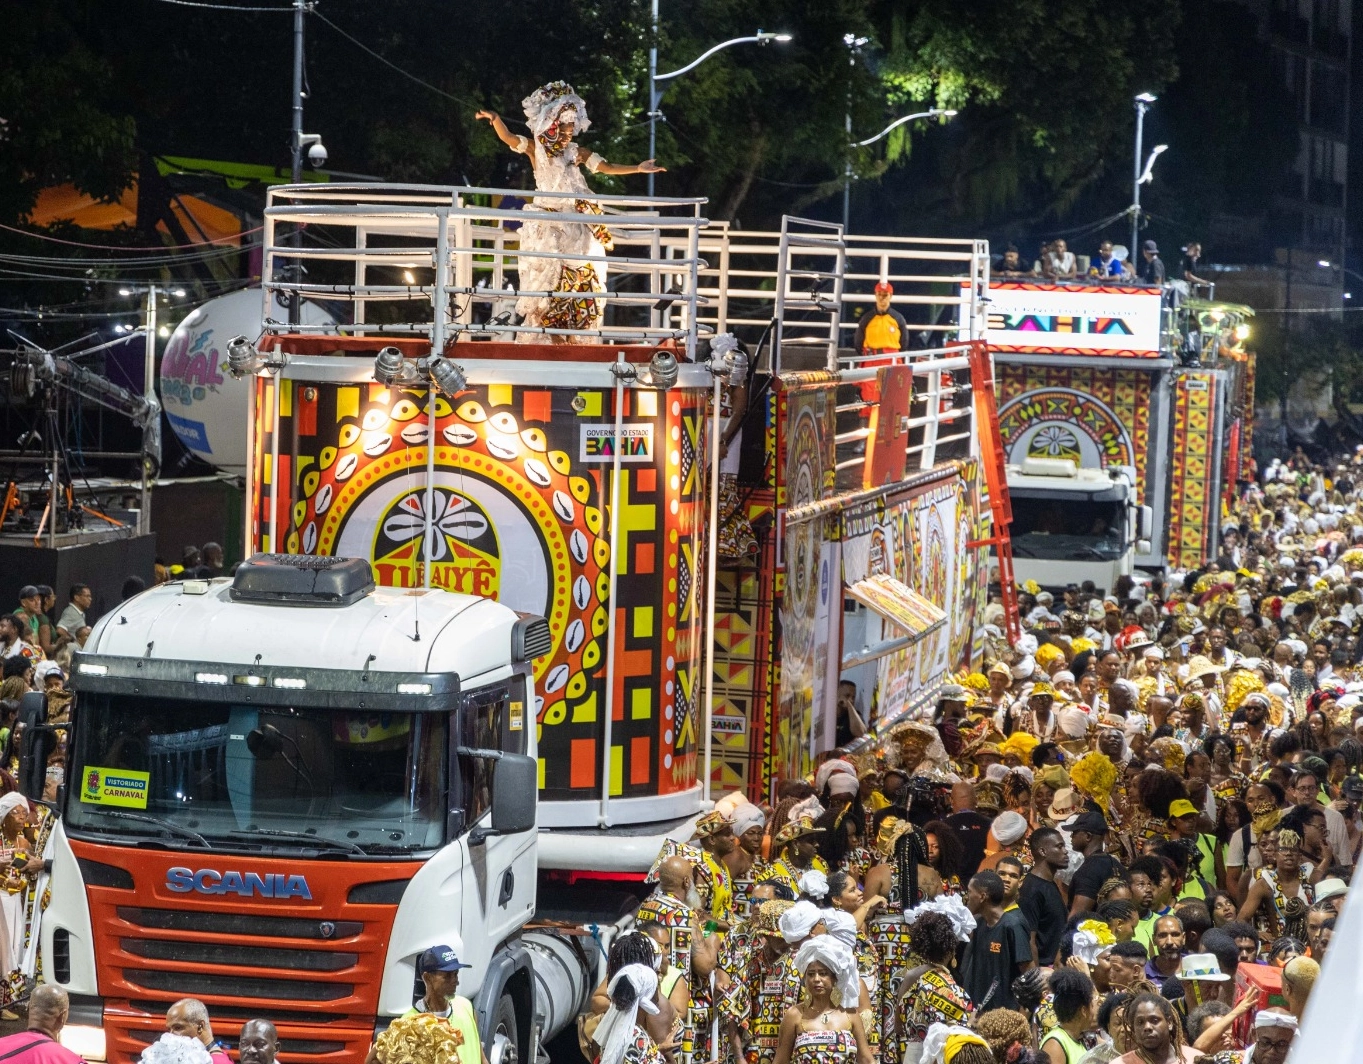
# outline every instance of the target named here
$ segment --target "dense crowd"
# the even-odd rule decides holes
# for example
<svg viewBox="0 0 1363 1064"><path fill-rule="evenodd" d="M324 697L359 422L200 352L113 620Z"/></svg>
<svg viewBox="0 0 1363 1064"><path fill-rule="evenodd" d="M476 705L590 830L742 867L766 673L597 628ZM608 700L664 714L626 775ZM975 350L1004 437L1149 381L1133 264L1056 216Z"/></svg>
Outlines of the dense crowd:
<svg viewBox="0 0 1363 1064"><path fill-rule="evenodd" d="M639 907L637 929L617 940L581 1037L587 1057L608 1064L672 1061L784 1064L983 1062L1282 1064L1330 943L1363 837L1363 749L1355 730L1363 727L1363 454L1319 467L1300 454L1275 464L1227 505L1218 555L1202 568L1140 583L1126 578L1105 595L1085 586L1019 592L1023 636L1007 640L1001 604L987 610L982 671L956 676L926 715L832 752L808 779L782 781L774 809L729 795L698 822L692 840L667 844L653 868L654 893Z"/></svg>

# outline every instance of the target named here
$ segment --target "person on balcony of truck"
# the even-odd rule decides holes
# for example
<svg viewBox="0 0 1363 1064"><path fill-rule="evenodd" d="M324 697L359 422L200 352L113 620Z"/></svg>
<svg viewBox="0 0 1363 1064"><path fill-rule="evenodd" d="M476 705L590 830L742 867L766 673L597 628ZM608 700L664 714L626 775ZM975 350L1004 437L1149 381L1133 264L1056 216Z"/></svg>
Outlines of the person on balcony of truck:
<svg viewBox="0 0 1363 1064"><path fill-rule="evenodd" d="M1031 275L1032 271L1021 259L1018 248L1014 245L1010 244L1007 248L1001 261L995 272L998 276L1011 277L1017 277Z"/></svg>
<svg viewBox="0 0 1363 1064"><path fill-rule="evenodd" d="M1065 239L1056 239L1045 253L1043 260L1043 275L1051 281L1071 281L1075 279L1077 271L1077 261L1073 252L1069 251Z"/></svg>
<svg viewBox="0 0 1363 1064"><path fill-rule="evenodd" d="M1113 243L1109 240L1104 240L1099 244L1098 254L1090 263L1089 272L1091 276L1102 279L1107 278L1125 279L1132 272L1128 264L1115 258L1113 252Z"/></svg>
<svg viewBox="0 0 1363 1064"><path fill-rule="evenodd" d="M1146 285L1163 285L1166 280L1166 269L1158 253L1157 243L1153 240L1146 240L1142 246L1142 255L1144 262L1140 270L1140 278Z"/></svg>
<svg viewBox="0 0 1363 1064"><path fill-rule="evenodd" d="M476 1016L472 1001L457 994L459 971L470 966L459 961L456 951L447 945L439 945L427 949L417 958L417 969L425 988L424 996L399 1019L406 1020L426 1016L445 1021L459 1040L458 1054L459 1064L487 1064L486 1054L482 1051ZM371 1046L365 1064L399 1064L384 1058L384 1035Z"/></svg>
<svg viewBox="0 0 1363 1064"><path fill-rule="evenodd" d="M519 292L516 310L527 327L559 330L598 330L604 314L604 302L584 295L605 290L605 252L611 248L611 236L606 226L586 220L603 214L581 172L582 165L595 174L624 175L665 172L653 159L629 165L613 164L576 143L573 137L591 127L584 101L567 82L559 80L540 87L522 101L531 137L511 133L497 112L480 109L475 117L489 122L498 138L509 148L530 158L537 192L569 193L578 197L538 197L525 206L527 211L579 217L580 222L528 220L520 227ZM520 342L594 342L597 337L575 337L557 333L544 337L531 333L517 333ZM531 257L533 251L551 252L566 258Z"/></svg>
<svg viewBox="0 0 1363 1064"><path fill-rule="evenodd" d="M1202 247L1199 242L1194 241L1187 244L1183 249L1183 256L1180 268L1180 275L1189 285L1208 285L1212 283L1199 276L1197 271L1201 269Z"/></svg>
<svg viewBox="0 0 1363 1064"><path fill-rule="evenodd" d="M174 1003L166 1013L165 1030L170 1034L198 1039L207 1049L214 1064L232 1064L231 1059L214 1036L207 1008L202 1001L192 998L184 998Z"/></svg>

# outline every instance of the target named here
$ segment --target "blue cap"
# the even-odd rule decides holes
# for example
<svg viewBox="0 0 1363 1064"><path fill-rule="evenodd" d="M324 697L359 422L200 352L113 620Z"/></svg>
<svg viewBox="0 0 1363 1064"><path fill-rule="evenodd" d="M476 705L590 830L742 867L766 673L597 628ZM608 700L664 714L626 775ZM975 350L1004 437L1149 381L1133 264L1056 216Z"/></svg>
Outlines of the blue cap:
<svg viewBox="0 0 1363 1064"><path fill-rule="evenodd" d="M430 948L423 952L418 959L417 969L419 973L435 971L452 972L472 966L460 962L454 950L446 945L439 945Z"/></svg>

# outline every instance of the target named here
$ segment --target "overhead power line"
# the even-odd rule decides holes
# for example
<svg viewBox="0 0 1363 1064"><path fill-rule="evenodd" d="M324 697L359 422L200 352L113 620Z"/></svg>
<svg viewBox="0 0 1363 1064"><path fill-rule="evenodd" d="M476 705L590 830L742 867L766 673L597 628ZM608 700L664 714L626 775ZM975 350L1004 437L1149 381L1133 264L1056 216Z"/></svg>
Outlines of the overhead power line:
<svg viewBox="0 0 1363 1064"><path fill-rule="evenodd" d="M344 38L397 73L417 84L451 101L471 106L477 106L476 102L450 93L427 82L399 66L344 30L314 8L310 14L327 25Z"/></svg>
<svg viewBox="0 0 1363 1064"><path fill-rule="evenodd" d="M43 241L69 246L106 251L162 253L169 251L219 246L236 239L262 232L263 226L247 230L234 237L212 238L207 240L175 245L145 246L123 246L96 244L67 240L39 232L0 224L1 230Z"/></svg>
<svg viewBox="0 0 1363 1064"><path fill-rule="evenodd" d="M202 9L219 10L251 13L256 12L285 12L292 13L295 8L276 6L241 6L201 2L197 0L156 0L160 2L180 6Z"/></svg>

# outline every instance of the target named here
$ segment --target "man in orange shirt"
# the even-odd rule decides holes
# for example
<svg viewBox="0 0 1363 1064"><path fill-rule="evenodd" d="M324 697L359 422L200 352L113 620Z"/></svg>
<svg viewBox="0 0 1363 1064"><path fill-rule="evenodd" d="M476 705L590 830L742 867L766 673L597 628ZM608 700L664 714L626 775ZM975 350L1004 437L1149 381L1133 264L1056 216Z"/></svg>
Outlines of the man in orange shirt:
<svg viewBox="0 0 1363 1064"><path fill-rule="evenodd" d="M883 280L875 286L875 311L862 315L855 335L854 348L864 359L858 363L858 368L866 369L891 364L890 358L873 358L865 356L896 354L908 348L908 326L902 315L890 307L894 287ZM878 379L859 383L862 400L868 403L876 403L880 399ZM869 410L863 409L861 415L869 418Z"/></svg>

